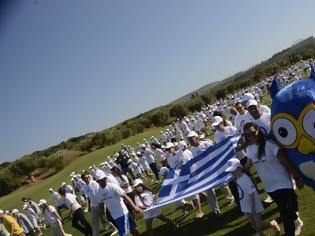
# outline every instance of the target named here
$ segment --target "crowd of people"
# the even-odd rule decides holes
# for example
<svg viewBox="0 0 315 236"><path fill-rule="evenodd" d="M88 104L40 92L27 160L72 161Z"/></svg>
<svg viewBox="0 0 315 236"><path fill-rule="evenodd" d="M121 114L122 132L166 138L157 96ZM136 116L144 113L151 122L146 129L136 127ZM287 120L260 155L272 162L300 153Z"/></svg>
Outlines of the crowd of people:
<svg viewBox="0 0 315 236"><path fill-rule="evenodd" d="M135 219L135 214L143 214L148 234L155 235L152 226L153 219L158 219L168 224L174 229L178 229L178 224L171 219L165 216L160 208L149 209L156 200L156 195L146 184L160 184L170 169L179 170L190 160L194 158L212 146L233 135L240 134L234 157L228 161L227 171L235 177L235 181L218 186L231 206L236 205L249 220L253 228L259 235L263 235L264 229L273 228L276 234L280 235L280 228L278 222L274 220L267 222L262 219L263 206L257 190L257 182L252 178L250 169L254 168L257 172L264 189L269 196L264 200L268 203L274 202L277 206L284 229L285 236L300 235L303 223L298 214L298 204L295 188L303 189L303 183L298 173L286 159L285 155L269 134L270 130L270 107L261 104L261 100L272 78L267 78L253 86L242 89L213 104L205 105L202 109L172 123L166 130L160 131L160 137L152 137L145 139L135 147L128 145L121 144L121 149L111 156L107 156L104 162L89 167L81 172L71 172L70 181L63 182L58 189L48 189L51 199L40 199L38 203L34 202L31 198L23 198L23 213L16 209L0 211L0 219L2 223L0 229L0 235L7 236L42 235L49 225L53 236L71 235L66 233L63 228L63 219L64 211L70 211L72 226L82 234L96 236L100 234L100 225L105 230L111 230L111 235L139 235ZM205 198L212 213L216 217L220 217L221 213L214 187L188 198L175 203L185 216L190 211L196 211L195 218L201 218L205 216L201 206L201 199ZM283 86L295 80L302 79L301 72L310 73L310 66L314 61L301 61L298 65L282 71L277 76ZM86 214L91 214L91 224L86 218ZM213 140L207 138L213 133Z"/></svg>

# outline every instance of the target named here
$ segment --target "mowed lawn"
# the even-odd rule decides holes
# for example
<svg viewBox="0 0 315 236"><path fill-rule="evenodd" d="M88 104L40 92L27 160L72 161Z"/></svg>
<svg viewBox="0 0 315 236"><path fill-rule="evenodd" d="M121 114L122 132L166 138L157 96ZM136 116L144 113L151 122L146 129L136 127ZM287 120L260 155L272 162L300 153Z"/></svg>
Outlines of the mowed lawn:
<svg viewBox="0 0 315 236"><path fill-rule="evenodd" d="M194 211L184 218L181 217L181 211L176 209L176 205L172 204L163 208L164 214L172 219L176 220L180 226L178 230L174 231L167 225L157 220L154 221L154 228L157 235L191 235L195 236L202 235L254 235L254 233L245 217L238 211L236 205L229 207L228 202L218 190L217 193L219 203L222 213L220 217L215 217L210 214L207 204L203 201L203 209L205 213L205 217L200 220L196 220ZM63 181L70 181L69 174L73 171L81 172L82 169L86 169L93 164L97 165L104 160L107 155L111 155L120 148L120 143L128 144L135 146L137 142L142 142L144 137L148 139L153 135L158 136L159 129L152 129L141 134L134 136L122 141L118 144L107 147L93 152L81 157L76 161L73 162L61 171L47 179L33 185L17 191L7 196L0 198L0 209L10 209L17 208L21 210L22 203L21 198L25 196L30 197L37 202L39 199L44 198L51 202L48 190L50 187L57 189ZM315 216L314 212L315 208L315 192L306 187L301 191L297 191L299 198L300 215L305 224L301 235L315 235ZM276 218L279 222L279 215L274 204L265 207L263 218L269 220ZM66 232L75 235L81 235L78 231L72 228L70 219L68 213L64 211L65 223L64 227ZM145 225L141 215L136 216L138 227L142 235L145 235ZM156 193L160 185L155 185L148 182L148 184ZM266 196L262 190L261 184L258 185L263 200ZM270 229L265 235L274 235ZM107 235L110 233L103 230L101 235ZM91 223L90 214L85 214ZM44 235L50 235L49 228Z"/></svg>

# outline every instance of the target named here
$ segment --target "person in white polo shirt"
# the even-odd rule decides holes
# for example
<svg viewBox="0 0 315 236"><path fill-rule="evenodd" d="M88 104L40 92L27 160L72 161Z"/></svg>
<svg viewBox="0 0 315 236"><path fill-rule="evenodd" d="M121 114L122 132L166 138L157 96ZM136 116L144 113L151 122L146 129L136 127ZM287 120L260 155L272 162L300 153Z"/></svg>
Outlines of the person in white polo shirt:
<svg viewBox="0 0 315 236"><path fill-rule="evenodd" d="M97 193L97 197L99 204L101 215L105 214L104 206L105 204L115 223L115 226L118 230L120 236L124 236L130 233L136 236L140 235L136 227L134 220L131 216L125 203L126 201L136 212L143 213L143 210L136 206L133 202L127 195L124 190L119 187L118 185L107 182L107 178L105 174L100 172L96 175L96 179L100 186L100 187Z"/></svg>
<svg viewBox="0 0 315 236"><path fill-rule="evenodd" d="M251 223L256 232L261 236L264 235L263 232L264 230L272 227L275 231L276 235L280 235L280 228L276 220L273 220L269 222L263 221L262 222L261 215L263 211L263 206L258 193L253 183L250 178L246 174L242 172L240 160L236 158L231 158L227 164L226 172L230 172L236 179L237 184L241 210Z"/></svg>

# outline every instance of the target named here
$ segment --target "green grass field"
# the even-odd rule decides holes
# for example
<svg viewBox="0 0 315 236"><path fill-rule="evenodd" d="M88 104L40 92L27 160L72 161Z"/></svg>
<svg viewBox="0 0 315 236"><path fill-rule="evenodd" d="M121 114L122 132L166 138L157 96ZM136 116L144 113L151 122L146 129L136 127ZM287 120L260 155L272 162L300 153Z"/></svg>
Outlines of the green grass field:
<svg viewBox="0 0 315 236"><path fill-rule="evenodd" d="M216 217L212 216L206 203L203 203L203 210L206 216L200 220L195 219L195 212L193 211L183 219L181 216L181 211L176 209L176 205L172 204L163 208L165 215L177 221L181 227L174 233L169 226L157 220L154 221L154 228L156 235L192 235L196 236L201 235L255 235L250 225L244 216L238 212L236 205L229 207L226 199L217 191L218 200L222 212L222 216ZM16 208L21 209L22 204L21 199L23 196L30 197L37 202L39 199L44 198L51 202L48 190L50 187L57 189L64 180L70 181L69 174L73 171L79 172L83 169L87 169L90 165L94 164L98 165L102 161L104 161L107 155L111 155L120 148L120 143L128 144L134 146L137 142L141 142L145 138L149 138L153 135L158 136L159 130L161 130L156 128L137 135L124 140L118 144L103 148L83 156L71 163L61 171L50 177L31 186L26 187L11 194L4 197L0 198L0 209L12 209ZM300 209L299 211L301 219L305 222L301 235L310 236L315 234L315 229L314 225L315 219L314 208L315 198L315 192L306 187L301 191L297 191ZM263 218L268 220L275 219L279 220L279 216L275 204L271 204L265 208ZM78 231L72 228L70 219L67 217L64 226L65 231L74 235L81 235ZM145 235L145 226L141 215L136 216L138 228L143 235ZM258 185L263 200L267 196L263 193L261 184ZM159 186L150 184L150 187L157 193ZM264 104L270 103L270 99L265 98ZM272 230L266 232L266 235L272 235ZM102 235L108 235L109 232L102 231ZM50 235L49 228L44 235ZM64 212L64 218L69 214ZM87 215L88 220L91 220L89 214Z"/></svg>

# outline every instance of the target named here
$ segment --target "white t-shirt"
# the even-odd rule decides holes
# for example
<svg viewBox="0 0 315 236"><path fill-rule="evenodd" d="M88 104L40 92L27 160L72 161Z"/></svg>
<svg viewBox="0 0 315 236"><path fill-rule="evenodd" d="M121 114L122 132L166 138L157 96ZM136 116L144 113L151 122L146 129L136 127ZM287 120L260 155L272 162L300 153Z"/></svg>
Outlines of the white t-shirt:
<svg viewBox="0 0 315 236"><path fill-rule="evenodd" d="M118 182L120 187L127 193L131 193L132 191L132 189L129 183L129 181L126 175L122 175L123 181L119 176L115 177ZM127 188L123 188L122 185L125 185L128 184L128 187Z"/></svg>
<svg viewBox="0 0 315 236"><path fill-rule="evenodd" d="M257 124L264 133L267 134L270 132L270 120L271 122L270 112L269 114L267 113L263 113L259 119L253 119L252 122Z"/></svg>
<svg viewBox="0 0 315 236"><path fill-rule="evenodd" d="M85 185L85 193L88 197L91 205L91 207L98 207L99 205L98 198L97 200L96 194L99 188L99 184L96 181L92 180L91 180L89 184Z"/></svg>
<svg viewBox="0 0 315 236"><path fill-rule="evenodd" d="M32 208L28 208L27 211L27 215L32 223L33 223L35 227L36 226L38 225L39 217Z"/></svg>
<svg viewBox="0 0 315 236"><path fill-rule="evenodd" d="M256 213L259 213L263 211L263 206L257 191L253 183L249 177L245 174L244 174L238 179L237 180L237 185L240 203L241 211L244 213L250 213L252 212L251 199L251 194L253 194L254 192L255 200L255 207Z"/></svg>
<svg viewBox="0 0 315 236"><path fill-rule="evenodd" d="M116 178L111 174L108 174L104 173L106 174L107 182L110 183L115 184L119 186L120 186L120 185Z"/></svg>
<svg viewBox="0 0 315 236"><path fill-rule="evenodd" d="M184 165L190 160L193 158L193 154L192 153L189 149L185 149L185 150L180 152L182 152L182 165Z"/></svg>
<svg viewBox="0 0 315 236"><path fill-rule="evenodd" d="M85 185L86 185L84 181L82 179L78 179L75 183L76 188L81 192L79 193L83 193Z"/></svg>
<svg viewBox="0 0 315 236"><path fill-rule="evenodd" d="M136 205L142 208L150 208L152 205L154 201L154 197L152 193L149 191L145 190L144 192L139 195L141 196L136 195L135 197L135 201ZM157 208L153 209L149 209L143 212L144 219L150 219L160 215L162 213L160 208Z"/></svg>
<svg viewBox="0 0 315 236"><path fill-rule="evenodd" d="M149 168L149 166L145 157L146 156L142 156L140 157L139 158L139 162L144 171L147 171Z"/></svg>
<svg viewBox="0 0 315 236"><path fill-rule="evenodd" d="M238 132L236 127L232 126L226 126L224 129L224 131L216 131L214 134L214 139L216 143L218 143L229 137L234 135Z"/></svg>
<svg viewBox="0 0 315 236"><path fill-rule="evenodd" d="M68 194L69 193L73 193L74 191L72 186L68 184L65 186L65 189Z"/></svg>
<svg viewBox="0 0 315 236"><path fill-rule="evenodd" d="M174 155L170 155L167 160L168 161L168 165L173 169L175 170L176 169L180 169L182 164L182 153L183 152L179 151Z"/></svg>
<svg viewBox="0 0 315 236"><path fill-rule="evenodd" d="M258 146L254 144L247 147L247 156L251 159L253 163L264 186L265 192L272 192L279 189L289 188L293 188L291 177L285 168L280 162L277 157L278 152L279 148L276 144L267 139L265 147L265 153L259 161L258 156Z"/></svg>
<svg viewBox="0 0 315 236"><path fill-rule="evenodd" d="M97 193L98 202L100 203L104 203L107 207L111 214L114 220L115 220L120 217L128 214L128 210L121 196L125 193L125 191L115 184L107 183L105 187L105 188L100 187Z"/></svg>
<svg viewBox="0 0 315 236"><path fill-rule="evenodd" d="M242 134L243 132L243 128L245 124L253 120L252 116L248 113L248 110L247 112L246 110L244 114L240 114L236 115L234 120L234 124L238 131L239 130Z"/></svg>
<svg viewBox="0 0 315 236"><path fill-rule="evenodd" d="M195 157L199 155L206 150L211 146L214 145L211 142L207 141L201 141L199 146L195 147L196 146L192 146L191 150L193 157Z"/></svg>
<svg viewBox="0 0 315 236"><path fill-rule="evenodd" d="M157 158L160 162L165 160L166 158L164 153L161 149L157 148L155 150L156 156Z"/></svg>
<svg viewBox="0 0 315 236"><path fill-rule="evenodd" d="M68 208L71 209L72 214L73 213L80 208L81 208L81 205L77 202L76 197L75 195L70 193L66 193L65 198L65 202Z"/></svg>
<svg viewBox="0 0 315 236"><path fill-rule="evenodd" d="M149 164L155 163L154 155L153 154L151 150L147 149L144 151L144 156L145 156L148 163Z"/></svg>
<svg viewBox="0 0 315 236"><path fill-rule="evenodd" d="M258 110L262 113L266 113L271 114L271 110L268 106L264 105L259 105L259 106Z"/></svg>
<svg viewBox="0 0 315 236"><path fill-rule="evenodd" d="M55 191L51 193L51 197L53 201L54 201L56 206L62 206L60 205L64 204L64 202L59 193Z"/></svg>
<svg viewBox="0 0 315 236"><path fill-rule="evenodd" d="M101 169L104 173L109 174L111 174L111 169L108 165L104 165Z"/></svg>
<svg viewBox="0 0 315 236"><path fill-rule="evenodd" d="M49 209L45 209L44 212L44 217L45 219L50 225L53 224L59 220L55 215L56 214L52 214L56 212L56 210L53 206L49 205L46 207Z"/></svg>

